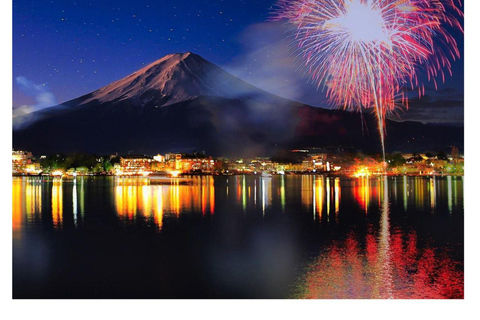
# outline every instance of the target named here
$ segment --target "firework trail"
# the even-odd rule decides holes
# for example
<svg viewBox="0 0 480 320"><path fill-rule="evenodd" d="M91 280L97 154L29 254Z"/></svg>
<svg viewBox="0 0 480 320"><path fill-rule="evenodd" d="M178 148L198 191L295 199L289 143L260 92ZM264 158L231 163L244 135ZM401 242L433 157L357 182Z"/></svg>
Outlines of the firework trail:
<svg viewBox="0 0 480 320"><path fill-rule="evenodd" d="M448 26L463 31L462 27L456 16L463 17L463 12L458 8L462 5L460 0L456 3L452 0L279 0L274 16L274 20L286 20L290 26L299 58L308 69L311 79L326 89L327 97L332 104L343 109L361 111L365 109L373 110L377 118L384 160L385 162L385 120L387 115L394 113L399 107L404 106L408 109L407 88L418 89L419 96L423 95L425 90L418 78L419 73L426 73L429 81L433 81L437 89L437 79L444 81L446 73L451 74L451 61L460 57L456 41L444 27Z"/></svg>

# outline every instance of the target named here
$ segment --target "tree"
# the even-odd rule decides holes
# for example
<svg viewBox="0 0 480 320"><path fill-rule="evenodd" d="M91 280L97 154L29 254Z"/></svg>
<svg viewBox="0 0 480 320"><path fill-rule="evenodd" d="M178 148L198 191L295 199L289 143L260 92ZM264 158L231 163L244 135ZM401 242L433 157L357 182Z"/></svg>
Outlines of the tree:
<svg viewBox="0 0 480 320"><path fill-rule="evenodd" d="M114 167L110 161L109 160L105 160L103 163L103 167L105 172L110 172Z"/></svg>
<svg viewBox="0 0 480 320"><path fill-rule="evenodd" d="M437 159L442 160L448 160L447 154L443 151L439 151L437 154Z"/></svg>
<svg viewBox="0 0 480 320"><path fill-rule="evenodd" d="M406 162L406 161L400 153L397 153L393 154L387 154L386 156L386 160L389 167L396 167L404 165Z"/></svg>

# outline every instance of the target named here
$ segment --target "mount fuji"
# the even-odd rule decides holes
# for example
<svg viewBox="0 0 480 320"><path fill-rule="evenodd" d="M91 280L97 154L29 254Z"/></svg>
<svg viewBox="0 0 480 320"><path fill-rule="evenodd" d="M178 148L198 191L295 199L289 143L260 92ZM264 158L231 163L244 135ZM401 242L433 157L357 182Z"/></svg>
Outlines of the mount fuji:
<svg viewBox="0 0 480 320"><path fill-rule="evenodd" d="M22 126L17 126L14 120L13 145L15 149L29 150L37 154L64 152L84 152L105 154L117 152L121 154L132 153L154 154L158 153L203 151L216 156L253 156L270 155L281 148L294 148L339 146L365 151L379 151L379 141L374 117L345 111L323 109L302 104L271 94L245 82L195 54L188 52L168 55L124 78L90 93L57 106L41 110L24 116L21 120ZM446 149L451 145L463 146L463 129L425 125L420 123L388 121L387 147L394 146L391 151L417 151Z"/></svg>

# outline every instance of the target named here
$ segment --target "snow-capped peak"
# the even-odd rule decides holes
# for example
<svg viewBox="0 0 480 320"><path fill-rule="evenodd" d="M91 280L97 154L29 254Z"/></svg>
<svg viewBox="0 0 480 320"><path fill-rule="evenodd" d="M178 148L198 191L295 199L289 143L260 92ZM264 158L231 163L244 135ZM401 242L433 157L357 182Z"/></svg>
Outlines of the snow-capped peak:
<svg viewBox="0 0 480 320"><path fill-rule="evenodd" d="M158 104L164 106L192 99L201 96L214 96L231 97L232 95L245 94L257 89L230 74L199 56L190 52L170 54L160 59L124 78L93 92L89 98L82 103L83 104L96 100L102 103L112 101L119 101L129 99L134 99L141 103L149 102L153 99L160 100Z"/></svg>

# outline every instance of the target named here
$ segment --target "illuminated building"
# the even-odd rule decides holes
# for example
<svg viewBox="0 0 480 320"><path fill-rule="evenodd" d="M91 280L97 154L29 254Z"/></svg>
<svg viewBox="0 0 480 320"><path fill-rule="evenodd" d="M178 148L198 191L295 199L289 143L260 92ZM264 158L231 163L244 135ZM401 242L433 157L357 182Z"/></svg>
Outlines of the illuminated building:
<svg viewBox="0 0 480 320"><path fill-rule="evenodd" d="M30 163L25 166L25 172L28 174L38 174L42 172L40 165L40 163Z"/></svg>
<svg viewBox="0 0 480 320"><path fill-rule="evenodd" d="M153 157L154 160L161 163L165 162L165 157L159 154L158 155Z"/></svg>
<svg viewBox="0 0 480 320"><path fill-rule="evenodd" d="M174 169L180 170L184 172L197 172L210 173L219 167L219 163L215 160L210 157L208 158L195 158L191 159L185 158L176 160L176 168Z"/></svg>
<svg viewBox="0 0 480 320"><path fill-rule="evenodd" d="M179 162L182 158L182 154L168 153L165 156L165 169L168 170L179 170Z"/></svg>
<svg viewBox="0 0 480 320"><path fill-rule="evenodd" d="M285 170L288 171L302 171L302 164L287 164L289 165L285 165Z"/></svg>
<svg viewBox="0 0 480 320"><path fill-rule="evenodd" d="M327 154L321 153L323 154L318 154L310 156L309 158L302 162L302 170L305 171L314 171L314 170L318 172L323 171L327 171Z"/></svg>
<svg viewBox="0 0 480 320"><path fill-rule="evenodd" d="M124 156L120 158L120 170L117 166L117 174L122 175L133 175L142 174L150 171L150 168L153 161L153 158L141 155L142 156L134 155L130 155L128 156Z"/></svg>
<svg viewBox="0 0 480 320"><path fill-rule="evenodd" d="M182 158L182 155L180 154L171 153L167 153L165 156L165 161L167 161L178 160Z"/></svg>
<svg viewBox="0 0 480 320"><path fill-rule="evenodd" d="M24 173L24 172L28 165L32 163L32 153L30 152L22 151L18 151L12 150L12 169L13 173Z"/></svg>

